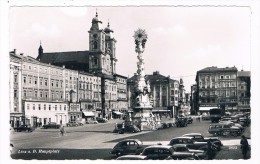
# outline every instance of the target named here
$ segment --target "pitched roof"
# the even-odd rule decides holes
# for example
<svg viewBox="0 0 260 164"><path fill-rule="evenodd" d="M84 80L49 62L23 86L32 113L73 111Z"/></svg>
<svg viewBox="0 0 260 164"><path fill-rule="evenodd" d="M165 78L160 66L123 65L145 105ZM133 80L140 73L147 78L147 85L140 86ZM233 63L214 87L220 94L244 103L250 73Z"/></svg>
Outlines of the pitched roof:
<svg viewBox="0 0 260 164"><path fill-rule="evenodd" d="M71 62L84 63L88 63L89 61L89 55L95 53L88 51L72 51L68 52L59 52L47 53L43 53L43 55L39 56L38 57L39 61L41 62L53 64L64 63Z"/></svg>
<svg viewBox="0 0 260 164"><path fill-rule="evenodd" d="M207 72L215 72L230 71L238 71L236 67L231 67L219 68L215 66L211 66L213 67L207 67L201 70L200 70L196 72L201 73L204 72L202 73Z"/></svg>
<svg viewBox="0 0 260 164"><path fill-rule="evenodd" d="M238 77L250 77L251 76L251 72L249 71L238 71Z"/></svg>

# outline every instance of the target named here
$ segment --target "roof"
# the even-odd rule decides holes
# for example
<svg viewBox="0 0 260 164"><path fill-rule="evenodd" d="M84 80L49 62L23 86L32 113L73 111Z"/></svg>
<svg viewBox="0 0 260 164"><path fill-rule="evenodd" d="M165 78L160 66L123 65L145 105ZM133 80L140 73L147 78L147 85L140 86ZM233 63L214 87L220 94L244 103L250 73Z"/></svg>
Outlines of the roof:
<svg viewBox="0 0 260 164"><path fill-rule="evenodd" d="M158 73L155 74L155 73L151 75L145 75L145 79L150 81L150 83L160 82L165 81L170 81L174 82L174 80L169 78L169 77L164 76ZM135 73L135 75L128 79L127 82L133 82L137 81L137 76Z"/></svg>
<svg viewBox="0 0 260 164"><path fill-rule="evenodd" d="M185 136L198 136L198 135L202 136L202 134L200 133L189 133L182 135Z"/></svg>
<svg viewBox="0 0 260 164"><path fill-rule="evenodd" d="M171 139L193 139L193 137L183 136L179 137L175 137Z"/></svg>
<svg viewBox="0 0 260 164"><path fill-rule="evenodd" d="M217 68L219 67L213 66L211 67L207 67L198 71L197 72L197 73L201 73L214 72L220 72L225 71L223 72L230 71L238 71L236 67L235 66L233 67Z"/></svg>
<svg viewBox="0 0 260 164"><path fill-rule="evenodd" d="M40 59L38 60L41 62L54 64L56 63L60 63L76 61L79 63L88 63L89 61L89 55L91 54L95 54L94 52L86 51L72 51L68 52L58 52L48 53L44 53L36 58Z"/></svg>
<svg viewBox="0 0 260 164"><path fill-rule="evenodd" d="M251 71L238 71L238 77L250 77L251 75Z"/></svg>
<svg viewBox="0 0 260 164"><path fill-rule="evenodd" d="M147 147L144 149L151 148L171 148L173 146L167 145L152 145Z"/></svg>

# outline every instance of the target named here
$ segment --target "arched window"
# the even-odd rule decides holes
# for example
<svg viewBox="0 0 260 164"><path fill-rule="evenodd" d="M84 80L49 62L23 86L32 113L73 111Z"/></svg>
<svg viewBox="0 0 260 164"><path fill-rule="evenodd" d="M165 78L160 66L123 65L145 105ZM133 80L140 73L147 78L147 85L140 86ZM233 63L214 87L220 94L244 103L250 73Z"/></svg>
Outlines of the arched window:
<svg viewBox="0 0 260 164"><path fill-rule="evenodd" d="M97 41L94 41L93 45L93 49L97 49L97 44L98 46Z"/></svg>

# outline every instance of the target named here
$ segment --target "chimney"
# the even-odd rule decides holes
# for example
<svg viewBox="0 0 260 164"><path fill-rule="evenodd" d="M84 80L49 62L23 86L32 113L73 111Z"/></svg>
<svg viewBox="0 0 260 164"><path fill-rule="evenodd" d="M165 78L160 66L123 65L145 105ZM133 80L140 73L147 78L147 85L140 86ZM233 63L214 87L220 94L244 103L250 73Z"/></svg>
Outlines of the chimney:
<svg viewBox="0 0 260 164"><path fill-rule="evenodd" d="M13 53L14 51L14 55L16 55L16 49L14 49Z"/></svg>
<svg viewBox="0 0 260 164"><path fill-rule="evenodd" d="M20 53L21 56L23 56L23 53Z"/></svg>

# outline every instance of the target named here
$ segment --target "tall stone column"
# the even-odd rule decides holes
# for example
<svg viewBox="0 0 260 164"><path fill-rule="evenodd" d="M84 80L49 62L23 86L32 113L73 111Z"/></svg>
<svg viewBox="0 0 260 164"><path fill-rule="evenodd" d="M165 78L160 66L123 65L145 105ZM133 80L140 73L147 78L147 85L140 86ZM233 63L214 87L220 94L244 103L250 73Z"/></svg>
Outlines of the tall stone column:
<svg viewBox="0 0 260 164"><path fill-rule="evenodd" d="M145 70L143 54L145 48L145 44L147 40L147 35L145 31L146 30L139 29L135 32L134 36L135 40L135 46L136 44L135 50L138 55L137 56L138 61L137 64L137 79L135 85L135 99L136 104L132 111L134 111L132 119L133 120L133 124L140 128L142 130L154 130L156 125L156 121L155 118L152 113L152 108L153 108L150 102L151 92L150 86L150 82L145 79Z"/></svg>

